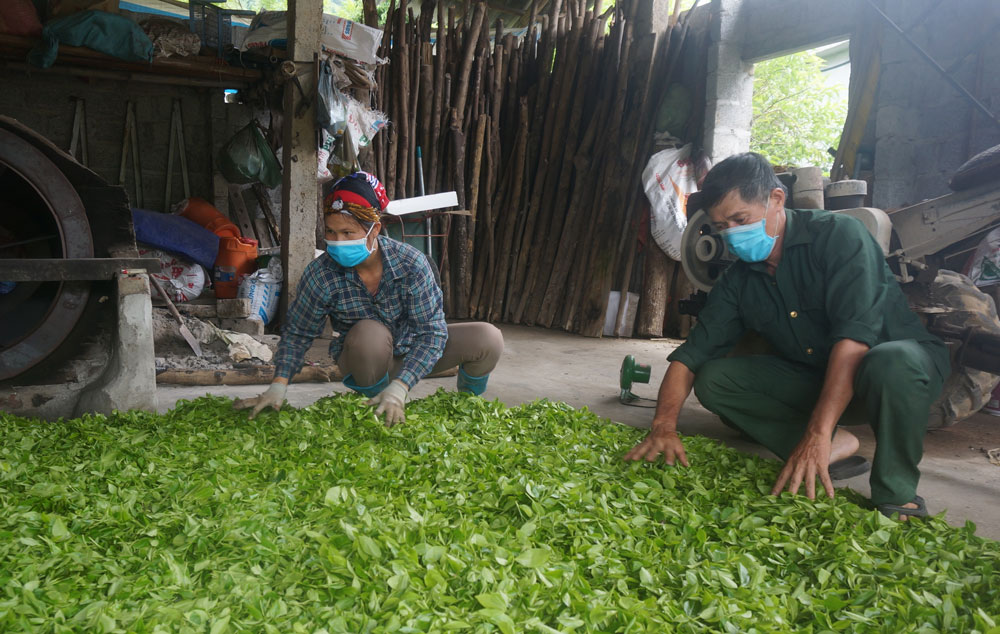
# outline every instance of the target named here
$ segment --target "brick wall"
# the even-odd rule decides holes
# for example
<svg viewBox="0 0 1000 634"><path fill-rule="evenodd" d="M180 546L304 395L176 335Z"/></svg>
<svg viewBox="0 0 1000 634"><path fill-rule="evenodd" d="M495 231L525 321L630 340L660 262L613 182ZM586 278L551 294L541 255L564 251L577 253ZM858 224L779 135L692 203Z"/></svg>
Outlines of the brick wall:
<svg viewBox="0 0 1000 634"><path fill-rule="evenodd" d="M972 105L894 32L883 28L882 73L878 92L875 119L875 180L872 193L874 206L890 209L948 193L947 183L956 169L973 155L1000 142L1000 128L978 113L973 116ZM1000 38L995 30L1000 22L1000 4L993 0L967 0L939 3L935 0L888 0L885 9L887 14L905 30L933 4L937 4L921 25L912 28L910 36L994 113L1000 112Z"/></svg>
<svg viewBox="0 0 1000 634"><path fill-rule="evenodd" d="M0 113L17 119L34 129L65 150L69 150L77 98L85 100L89 167L111 183L118 183L127 103L134 101L144 208L162 212L164 204L171 112L174 100L180 99L191 194L213 201L213 154L220 144L249 120L251 109L235 104L223 104L223 90L96 79L84 79L60 74L32 73L0 70ZM179 154L174 158L172 188L168 203L183 199ZM131 159L126 165L126 186L132 203L137 207Z"/></svg>

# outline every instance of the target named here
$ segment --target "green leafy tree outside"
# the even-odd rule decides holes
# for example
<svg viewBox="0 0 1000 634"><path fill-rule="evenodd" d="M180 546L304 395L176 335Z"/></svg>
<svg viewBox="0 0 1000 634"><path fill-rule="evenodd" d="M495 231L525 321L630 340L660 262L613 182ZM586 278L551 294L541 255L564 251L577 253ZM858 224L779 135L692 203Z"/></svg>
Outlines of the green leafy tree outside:
<svg viewBox="0 0 1000 634"><path fill-rule="evenodd" d="M323 5L325 13L336 15L357 22L363 22L363 9L362 0L324 0ZM287 0L228 0L223 6L230 9L237 9L257 11L282 11L287 10ZM380 24L383 23L389 4L388 0L380 1L378 7L380 19Z"/></svg>
<svg viewBox="0 0 1000 634"><path fill-rule="evenodd" d="M826 149L837 147L847 111L847 90L828 84L820 72L825 60L808 51L764 61L755 65L754 74L753 115L751 129L751 149L764 155L772 164L795 166L819 166L827 173L833 160Z"/></svg>

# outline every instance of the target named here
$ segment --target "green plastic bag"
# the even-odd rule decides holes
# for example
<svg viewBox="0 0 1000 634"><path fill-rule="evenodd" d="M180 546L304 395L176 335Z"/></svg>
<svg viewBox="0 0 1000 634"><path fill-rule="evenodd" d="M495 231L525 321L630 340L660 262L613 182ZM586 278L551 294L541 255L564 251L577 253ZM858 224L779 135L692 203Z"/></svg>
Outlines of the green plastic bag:
<svg viewBox="0 0 1000 634"><path fill-rule="evenodd" d="M245 184L259 182L269 189L279 186L281 179L281 168L273 152L263 136L256 121L251 121L221 148L218 158L219 170L230 183Z"/></svg>

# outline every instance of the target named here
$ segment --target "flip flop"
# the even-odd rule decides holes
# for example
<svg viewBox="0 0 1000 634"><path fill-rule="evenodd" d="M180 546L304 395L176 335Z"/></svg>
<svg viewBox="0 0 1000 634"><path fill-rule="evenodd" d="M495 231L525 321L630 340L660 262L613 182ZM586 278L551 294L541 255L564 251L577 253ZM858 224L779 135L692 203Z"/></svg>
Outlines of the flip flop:
<svg viewBox="0 0 1000 634"><path fill-rule="evenodd" d="M918 517L928 517L929 513L926 507L925 499L918 495L911 501L919 506L916 508L907 508L900 505L888 504L881 504L876 507L878 511L887 517L891 518L895 513L901 516Z"/></svg>
<svg viewBox="0 0 1000 634"><path fill-rule="evenodd" d="M871 464L867 459L862 456L856 454L847 458L835 462L829 465L829 472L831 480L845 480L868 472L871 468Z"/></svg>

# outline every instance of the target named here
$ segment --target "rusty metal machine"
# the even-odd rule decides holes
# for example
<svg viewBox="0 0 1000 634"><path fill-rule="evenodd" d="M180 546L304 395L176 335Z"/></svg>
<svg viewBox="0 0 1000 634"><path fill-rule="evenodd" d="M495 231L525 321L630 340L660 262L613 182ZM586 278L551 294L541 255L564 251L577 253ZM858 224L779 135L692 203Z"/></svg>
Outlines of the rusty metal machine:
<svg viewBox="0 0 1000 634"><path fill-rule="evenodd" d="M127 195L121 187L112 186L45 139L11 118L0 117L0 409L23 415L50 418L123 409L156 407L149 288L145 270L156 262L138 258Z"/></svg>

